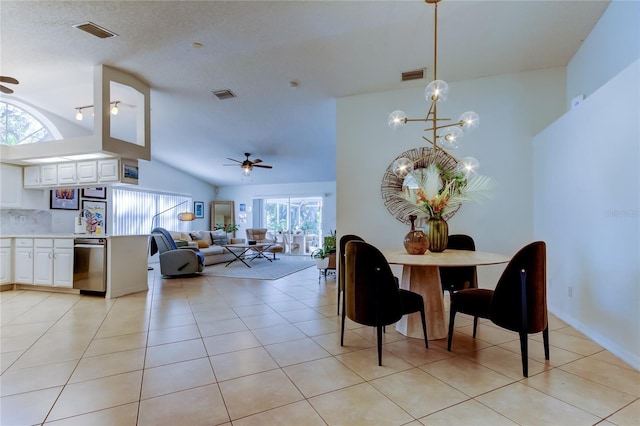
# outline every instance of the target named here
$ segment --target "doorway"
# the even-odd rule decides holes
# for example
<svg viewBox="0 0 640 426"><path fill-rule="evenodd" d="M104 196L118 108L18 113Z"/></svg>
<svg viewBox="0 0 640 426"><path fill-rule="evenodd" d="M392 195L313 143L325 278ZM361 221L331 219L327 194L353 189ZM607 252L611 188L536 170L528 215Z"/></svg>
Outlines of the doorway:
<svg viewBox="0 0 640 426"><path fill-rule="evenodd" d="M285 245L285 252L294 255L309 255L322 244L322 197L311 197L284 197L264 199L262 205L261 217L263 225L277 240Z"/></svg>

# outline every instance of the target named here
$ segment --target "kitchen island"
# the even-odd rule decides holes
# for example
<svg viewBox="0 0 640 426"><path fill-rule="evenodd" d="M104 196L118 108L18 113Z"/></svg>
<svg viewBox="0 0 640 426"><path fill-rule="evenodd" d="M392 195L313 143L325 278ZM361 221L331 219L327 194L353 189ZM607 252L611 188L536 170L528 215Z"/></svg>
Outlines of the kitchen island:
<svg viewBox="0 0 640 426"><path fill-rule="evenodd" d="M0 235L0 242L3 272L0 274L2 289L42 289L67 292L80 293L80 289L73 289L73 278L74 264L73 243L75 239L100 239L105 243L106 253L104 264L105 288L105 298L115 298L124 295L148 290L147 279L147 253L148 235L43 234L31 234L27 235Z"/></svg>

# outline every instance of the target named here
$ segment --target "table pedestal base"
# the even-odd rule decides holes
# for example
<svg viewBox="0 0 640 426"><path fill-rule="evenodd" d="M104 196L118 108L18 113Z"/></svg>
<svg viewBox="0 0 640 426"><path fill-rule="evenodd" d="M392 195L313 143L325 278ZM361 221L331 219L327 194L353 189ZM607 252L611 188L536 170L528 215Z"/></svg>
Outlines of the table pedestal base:
<svg viewBox="0 0 640 426"><path fill-rule="evenodd" d="M444 308L444 298L440 283L439 266L424 266L404 265L400 287L407 290L420 294L424 300L427 325L428 339L431 340L443 339L447 337L447 323ZM403 316L396 324L396 330L401 333L409 337L424 339L420 317L417 313Z"/></svg>

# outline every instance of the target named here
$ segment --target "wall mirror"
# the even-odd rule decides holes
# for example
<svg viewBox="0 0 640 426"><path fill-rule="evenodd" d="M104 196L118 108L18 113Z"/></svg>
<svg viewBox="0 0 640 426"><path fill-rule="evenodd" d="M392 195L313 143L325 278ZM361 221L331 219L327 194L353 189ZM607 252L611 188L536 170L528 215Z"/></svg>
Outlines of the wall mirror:
<svg viewBox="0 0 640 426"><path fill-rule="evenodd" d="M400 158L407 158L413 162L414 170L418 170L426 168L432 161L439 165L441 169L448 170L454 170L457 164L457 160L453 157L441 149L438 150L434 160L432 148L428 147L421 147L408 150L402 153L391 162L384 173L381 185L381 193L385 207L396 219L405 224L410 225L408 216L412 214L416 214L420 217L425 217L416 207L402 197L402 192L415 184L415 180L408 178L400 178L393 173L393 165L396 160ZM452 212L446 219L452 216L456 212Z"/></svg>
<svg viewBox="0 0 640 426"><path fill-rule="evenodd" d="M220 224L229 225L227 224L235 225L235 218L234 201L212 201L210 205L210 216L211 214L210 229L216 229L216 224ZM235 230L232 234L232 238L235 238Z"/></svg>

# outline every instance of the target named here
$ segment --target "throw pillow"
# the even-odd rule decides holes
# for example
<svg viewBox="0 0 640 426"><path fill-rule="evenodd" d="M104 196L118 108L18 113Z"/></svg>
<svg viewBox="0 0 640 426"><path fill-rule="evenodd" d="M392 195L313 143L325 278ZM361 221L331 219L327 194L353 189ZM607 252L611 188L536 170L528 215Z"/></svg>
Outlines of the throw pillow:
<svg viewBox="0 0 640 426"><path fill-rule="evenodd" d="M211 232L210 231L210 236L213 242L213 244L218 245L223 245L228 243L227 237L227 233L223 230L215 230Z"/></svg>
<svg viewBox="0 0 640 426"><path fill-rule="evenodd" d="M190 232L189 235L192 241L196 241L200 239L201 239L199 233L195 232Z"/></svg>
<svg viewBox="0 0 640 426"><path fill-rule="evenodd" d="M206 242L203 240L197 240L198 248L207 248L211 246Z"/></svg>

